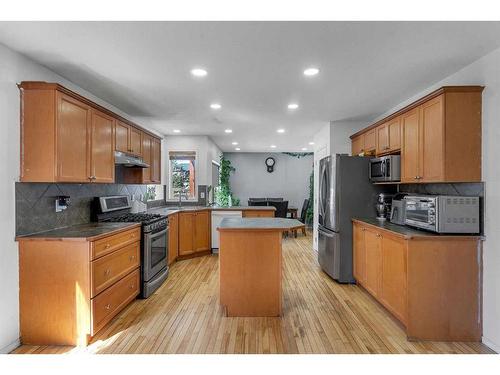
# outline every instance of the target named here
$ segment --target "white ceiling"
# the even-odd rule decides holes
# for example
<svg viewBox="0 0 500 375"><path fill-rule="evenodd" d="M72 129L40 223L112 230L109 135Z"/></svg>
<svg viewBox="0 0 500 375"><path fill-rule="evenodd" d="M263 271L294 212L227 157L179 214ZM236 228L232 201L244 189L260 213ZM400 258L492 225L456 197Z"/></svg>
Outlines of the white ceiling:
<svg viewBox="0 0 500 375"><path fill-rule="evenodd" d="M276 144L276 151L298 151L307 146L321 126L332 120L362 120L371 119L433 83L447 76L500 46L500 22L446 22L42 22L0 22L0 42L30 57L134 117L149 117L156 130L167 135L180 128L183 134L209 135L223 151L235 150L230 142L237 141L242 152L258 152L271 151L269 145ZM194 79L189 73L192 67L202 67L209 71L207 77ZM301 72L310 65L320 68L320 75L306 78ZM222 103L222 110L214 111L209 106L213 102ZM301 107L291 112L286 105L296 101ZM286 128L285 134L276 134L277 128ZM224 134L226 128L232 128L233 134Z"/></svg>

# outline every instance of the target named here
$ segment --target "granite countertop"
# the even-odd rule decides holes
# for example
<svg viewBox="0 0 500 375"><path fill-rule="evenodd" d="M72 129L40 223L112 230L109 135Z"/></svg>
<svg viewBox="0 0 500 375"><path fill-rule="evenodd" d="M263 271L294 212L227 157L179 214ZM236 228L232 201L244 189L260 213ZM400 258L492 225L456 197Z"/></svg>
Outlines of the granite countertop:
<svg viewBox="0 0 500 375"><path fill-rule="evenodd" d="M436 233L429 231L421 230L407 226L400 225L394 224L388 221L389 220L382 221L375 218L353 218L352 220L372 225L378 228L390 231L403 236L408 239L418 237L437 237L441 238L448 237L468 237L483 238L479 235L461 234L442 234Z"/></svg>
<svg viewBox="0 0 500 375"><path fill-rule="evenodd" d="M31 240L64 240L87 241L93 241L114 234L137 227L140 227L141 223L115 223L93 222L91 223L78 225L30 234L16 237L16 241Z"/></svg>
<svg viewBox="0 0 500 375"><path fill-rule="evenodd" d="M299 221L295 219L277 218L224 218L217 229L220 231L229 230L287 230L298 227L302 226L304 224Z"/></svg>
<svg viewBox="0 0 500 375"><path fill-rule="evenodd" d="M267 211L271 210L275 212L276 208L272 206L234 206L230 207L208 206L186 206L179 208L175 206L163 206L159 207L148 209L147 213L155 213L165 215L169 215L174 214L179 212L208 210L213 211L232 211L255 210L260 210Z"/></svg>

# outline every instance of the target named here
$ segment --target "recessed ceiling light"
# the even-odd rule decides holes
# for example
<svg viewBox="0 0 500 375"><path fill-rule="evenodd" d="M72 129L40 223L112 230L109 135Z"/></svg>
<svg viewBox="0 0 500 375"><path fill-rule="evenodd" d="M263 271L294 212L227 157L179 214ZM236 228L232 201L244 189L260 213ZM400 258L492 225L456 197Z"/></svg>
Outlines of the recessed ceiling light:
<svg viewBox="0 0 500 375"><path fill-rule="evenodd" d="M232 133L232 129L225 129L225 133Z"/></svg>
<svg viewBox="0 0 500 375"><path fill-rule="evenodd" d="M174 129L173 132L176 133L180 133L180 130L178 129Z"/></svg>
<svg viewBox="0 0 500 375"><path fill-rule="evenodd" d="M305 147L304 147L300 150L305 151L308 149Z"/></svg>
<svg viewBox="0 0 500 375"><path fill-rule="evenodd" d="M276 145L270 145L271 148L276 148Z"/></svg>
<svg viewBox="0 0 500 375"><path fill-rule="evenodd" d="M232 142L232 145L238 145L238 142Z"/></svg>
<svg viewBox="0 0 500 375"><path fill-rule="evenodd" d="M285 129L281 129L283 128L279 129L276 131L279 133L284 133L285 131Z"/></svg>
<svg viewBox="0 0 500 375"><path fill-rule="evenodd" d="M291 103L289 104L288 105L288 109L292 109L293 110L298 108L299 106L299 105L295 103Z"/></svg>
<svg viewBox="0 0 500 375"><path fill-rule="evenodd" d="M309 145L314 145L314 142L309 142Z"/></svg>
<svg viewBox="0 0 500 375"><path fill-rule="evenodd" d="M240 148L238 147L235 148L236 151L240 151Z"/></svg>
<svg viewBox="0 0 500 375"><path fill-rule="evenodd" d="M314 67L310 67L310 68L305 69L303 73L307 76L313 76L318 74L319 73L319 69Z"/></svg>
<svg viewBox="0 0 500 375"><path fill-rule="evenodd" d="M219 109L221 109L221 105L217 103L212 103L210 106L210 108L218 110Z"/></svg>
<svg viewBox="0 0 500 375"><path fill-rule="evenodd" d="M196 77L203 77L207 75L208 74L206 70L201 68L195 68L191 70L191 74Z"/></svg>

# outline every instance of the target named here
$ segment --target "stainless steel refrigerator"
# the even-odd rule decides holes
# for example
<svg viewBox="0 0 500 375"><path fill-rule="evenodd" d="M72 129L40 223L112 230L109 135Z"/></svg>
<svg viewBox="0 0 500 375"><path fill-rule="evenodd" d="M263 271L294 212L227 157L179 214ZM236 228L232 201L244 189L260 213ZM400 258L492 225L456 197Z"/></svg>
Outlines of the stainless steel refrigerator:
<svg viewBox="0 0 500 375"><path fill-rule="evenodd" d="M319 199L318 203L319 217L318 261L323 271L335 280L342 283L354 283L353 273L352 234L352 217L375 217L375 210L376 196L383 188L372 184L369 180L369 158L337 154L320 159L319 172Z"/></svg>

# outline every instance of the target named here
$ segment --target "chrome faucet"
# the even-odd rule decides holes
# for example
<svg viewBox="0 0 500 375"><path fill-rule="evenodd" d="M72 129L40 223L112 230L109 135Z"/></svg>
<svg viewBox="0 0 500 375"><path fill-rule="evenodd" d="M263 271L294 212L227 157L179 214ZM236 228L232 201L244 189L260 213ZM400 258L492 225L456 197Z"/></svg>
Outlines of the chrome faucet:
<svg viewBox="0 0 500 375"><path fill-rule="evenodd" d="M184 194L185 199L187 200L188 198L187 193L182 190L181 189L178 193L179 200L178 201L178 206L179 208L182 207L182 197Z"/></svg>

